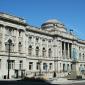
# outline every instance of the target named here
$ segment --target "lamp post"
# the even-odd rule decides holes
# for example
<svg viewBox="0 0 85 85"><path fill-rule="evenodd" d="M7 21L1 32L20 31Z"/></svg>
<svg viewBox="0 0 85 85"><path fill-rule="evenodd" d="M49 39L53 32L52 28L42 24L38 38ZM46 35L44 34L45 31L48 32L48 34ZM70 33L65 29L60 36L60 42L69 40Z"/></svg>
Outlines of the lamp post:
<svg viewBox="0 0 85 85"><path fill-rule="evenodd" d="M12 40L10 38L8 41L8 47L9 45L8 50L8 80L10 76L10 51L11 49L10 48L12 44Z"/></svg>

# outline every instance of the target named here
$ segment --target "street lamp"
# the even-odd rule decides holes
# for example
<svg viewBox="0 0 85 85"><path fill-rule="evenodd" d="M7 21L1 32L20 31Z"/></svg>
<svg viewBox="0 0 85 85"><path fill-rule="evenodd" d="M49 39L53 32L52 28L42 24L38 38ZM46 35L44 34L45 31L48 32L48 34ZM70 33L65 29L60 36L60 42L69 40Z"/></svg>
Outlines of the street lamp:
<svg viewBox="0 0 85 85"><path fill-rule="evenodd" d="M12 44L12 40L10 38L8 41L8 45L7 43L8 47L8 80L10 76L9 77L10 73L10 52L11 48L10 50Z"/></svg>

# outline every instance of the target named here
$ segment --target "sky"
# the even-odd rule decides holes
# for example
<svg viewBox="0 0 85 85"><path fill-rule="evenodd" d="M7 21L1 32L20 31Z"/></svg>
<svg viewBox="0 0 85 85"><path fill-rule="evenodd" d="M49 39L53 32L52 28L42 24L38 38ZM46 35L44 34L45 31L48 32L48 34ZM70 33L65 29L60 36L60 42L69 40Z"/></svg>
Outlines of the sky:
<svg viewBox="0 0 85 85"><path fill-rule="evenodd" d="M39 27L41 26L41 24L50 19L56 19L65 24L68 30L73 29L73 31L76 35L77 36L82 39L85 40L85 0L0 0L0 12L5 12L13 15L18 16L22 18L26 19L27 23L34 26Z"/></svg>

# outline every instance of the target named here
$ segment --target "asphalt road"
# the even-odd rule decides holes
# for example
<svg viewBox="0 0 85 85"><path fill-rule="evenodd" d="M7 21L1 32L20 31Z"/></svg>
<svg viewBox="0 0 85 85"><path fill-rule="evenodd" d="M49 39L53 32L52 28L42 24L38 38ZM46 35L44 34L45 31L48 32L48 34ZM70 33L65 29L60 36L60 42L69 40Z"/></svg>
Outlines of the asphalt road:
<svg viewBox="0 0 85 85"><path fill-rule="evenodd" d="M37 81L33 82L35 81L0 81L0 85L52 85L50 84L49 83L40 81L41 82Z"/></svg>
<svg viewBox="0 0 85 85"><path fill-rule="evenodd" d="M81 82L83 83L78 83L66 84L50 84L47 82L39 81L41 82L37 81L39 82L35 81L37 82L27 81L0 81L0 85L85 85L85 83Z"/></svg>

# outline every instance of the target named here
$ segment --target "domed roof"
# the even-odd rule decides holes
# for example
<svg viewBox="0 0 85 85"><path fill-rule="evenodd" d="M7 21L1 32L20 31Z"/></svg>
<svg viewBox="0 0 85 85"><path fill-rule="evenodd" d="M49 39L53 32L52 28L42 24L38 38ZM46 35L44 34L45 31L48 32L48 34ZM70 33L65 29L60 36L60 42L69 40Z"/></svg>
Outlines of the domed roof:
<svg viewBox="0 0 85 85"><path fill-rule="evenodd" d="M48 20L44 23L54 23L54 24L58 23L63 24L61 22L55 19L51 19L49 20Z"/></svg>
<svg viewBox="0 0 85 85"><path fill-rule="evenodd" d="M47 30L54 30L55 29L61 31L66 31L65 27L63 23L55 19L52 19L48 20L41 25L41 28Z"/></svg>

